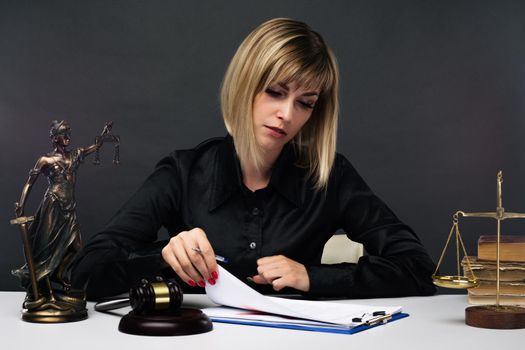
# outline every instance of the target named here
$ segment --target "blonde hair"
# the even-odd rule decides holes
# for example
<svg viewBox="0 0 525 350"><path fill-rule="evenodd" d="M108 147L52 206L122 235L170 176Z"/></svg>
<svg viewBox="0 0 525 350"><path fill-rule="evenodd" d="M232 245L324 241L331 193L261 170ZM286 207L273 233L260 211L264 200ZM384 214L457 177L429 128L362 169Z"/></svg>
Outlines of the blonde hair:
<svg viewBox="0 0 525 350"><path fill-rule="evenodd" d="M335 158L338 110L338 85L339 75L336 58L321 36L304 23L286 18L276 18L263 23L247 36L236 51L225 74L221 88L221 110L226 129L233 137L238 156L241 161L251 160L259 168L262 163L262 151L257 143L254 131L252 111L255 96L276 82L286 84L293 82L306 89L312 88L319 89L320 93L311 117L291 142L297 146L300 158L299 165L306 167L314 181L316 190L326 188L332 166Z"/></svg>

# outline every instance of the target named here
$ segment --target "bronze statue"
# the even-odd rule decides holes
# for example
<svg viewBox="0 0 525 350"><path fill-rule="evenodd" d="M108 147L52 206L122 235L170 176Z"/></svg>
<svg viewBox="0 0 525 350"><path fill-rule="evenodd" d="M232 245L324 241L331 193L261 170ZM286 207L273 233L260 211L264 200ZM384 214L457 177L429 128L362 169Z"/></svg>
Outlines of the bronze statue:
<svg viewBox="0 0 525 350"><path fill-rule="evenodd" d="M80 231L76 215L75 186L77 169L87 155L98 152L94 163L99 164L98 151L105 141L116 143L114 164L119 164L118 154L119 136L110 135L112 123L106 123L101 135L96 137L95 143L85 148L67 149L70 143L71 128L66 121L54 121L51 125L50 136L54 148L52 152L40 157L29 174L29 178L23 188L19 202L15 203L16 218L10 222L20 226L26 260L26 264L20 268L12 271L20 280L27 293L24 303L23 319L32 322L64 322L80 320L87 317L87 311L85 307L85 296L83 292L71 290L68 268L76 254L82 246ZM32 187L41 173L48 178L48 187L34 217L25 217L24 212L25 204Z"/></svg>

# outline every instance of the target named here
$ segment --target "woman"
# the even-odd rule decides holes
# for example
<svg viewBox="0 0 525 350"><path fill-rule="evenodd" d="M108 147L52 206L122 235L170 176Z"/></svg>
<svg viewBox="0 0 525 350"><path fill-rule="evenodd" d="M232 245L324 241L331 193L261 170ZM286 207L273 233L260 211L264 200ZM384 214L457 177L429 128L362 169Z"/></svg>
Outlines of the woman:
<svg viewBox="0 0 525 350"><path fill-rule="evenodd" d="M88 281L88 296L95 297L122 292L142 277L153 275L159 271L174 272L187 286L196 287L214 283L219 277L214 254L226 256L230 261L226 268L243 280L250 278L261 292L290 291L320 296L368 297L432 294L434 290L430 279L434 265L412 230L397 219L384 203L374 195L347 160L335 153L338 110L338 70L334 56L320 35L303 23L288 19L274 19L260 25L240 45L227 70L221 90L221 105L228 136L205 141L194 149L174 152L159 163L155 171L137 192L112 219L104 231L95 236L78 261L75 279L81 285ZM355 264L321 265L320 260L324 244L339 227L353 240L362 243L369 254ZM156 242L158 229L163 226L167 228L171 238L168 242Z"/></svg>
<svg viewBox="0 0 525 350"><path fill-rule="evenodd" d="M30 274L27 264L11 273L19 278L23 287L27 289L29 297L25 304L26 308L38 307L43 301L55 302L55 297L59 298L70 290L70 283L67 274L67 269L75 256L81 248L81 237L75 209L76 203L74 194L76 179L76 172L84 157L96 151L103 143L97 143L85 148L78 148L71 151L66 150L70 143L71 129L67 122L54 120L51 125L50 134L54 151L39 158L32 170L22 192L19 202L15 203L15 213L18 218L24 216L25 203L34 183L42 173L48 178L48 187L35 215L35 219L29 228L29 238L34 262L35 276L38 283L38 290L42 297L37 303L38 296L32 296ZM54 293L53 283L58 284L61 293ZM108 133L111 125L107 124L102 134ZM69 295L66 300L74 300Z"/></svg>

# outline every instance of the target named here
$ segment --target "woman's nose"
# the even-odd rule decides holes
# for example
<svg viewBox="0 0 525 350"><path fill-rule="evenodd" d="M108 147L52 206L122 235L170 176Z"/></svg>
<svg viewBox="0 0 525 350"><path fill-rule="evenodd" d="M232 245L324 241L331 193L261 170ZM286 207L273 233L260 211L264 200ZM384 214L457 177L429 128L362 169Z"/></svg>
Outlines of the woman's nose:
<svg viewBox="0 0 525 350"><path fill-rule="evenodd" d="M291 119L293 111L293 100L287 99L282 101L282 103L280 103L278 111L278 115L279 119L286 120L287 120Z"/></svg>

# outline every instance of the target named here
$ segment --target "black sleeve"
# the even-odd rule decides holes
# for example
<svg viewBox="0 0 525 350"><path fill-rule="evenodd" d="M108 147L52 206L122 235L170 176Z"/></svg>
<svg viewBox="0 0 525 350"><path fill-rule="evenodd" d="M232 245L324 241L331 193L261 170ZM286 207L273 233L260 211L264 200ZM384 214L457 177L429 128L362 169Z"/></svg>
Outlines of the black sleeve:
<svg viewBox="0 0 525 350"><path fill-rule="evenodd" d="M393 297L416 295L431 295L436 292L431 279L435 266L413 230L399 220L391 210L375 195L348 161L340 155L335 175L338 186L338 202L340 224L350 239L363 244L367 255L360 258L357 264L347 263L328 265L309 266L310 288L309 294L327 296L343 296L356 298Z"/></svg>
<svg viewBox="0 0 525 350"><path fill-rule="evenodd" d="M72 283L74 288L85 289L89 299L118 294L127 291L142 278L151 278L161 272L161 262L160 251L167 242L156 242L159 229L164 226L171 232L177 229L180 198L180 175L177 169L176 159L172 157L166 157L159 163L154 171L138 190L112 218L104 229L93 237L81 251L72 266Z"/></svg>

